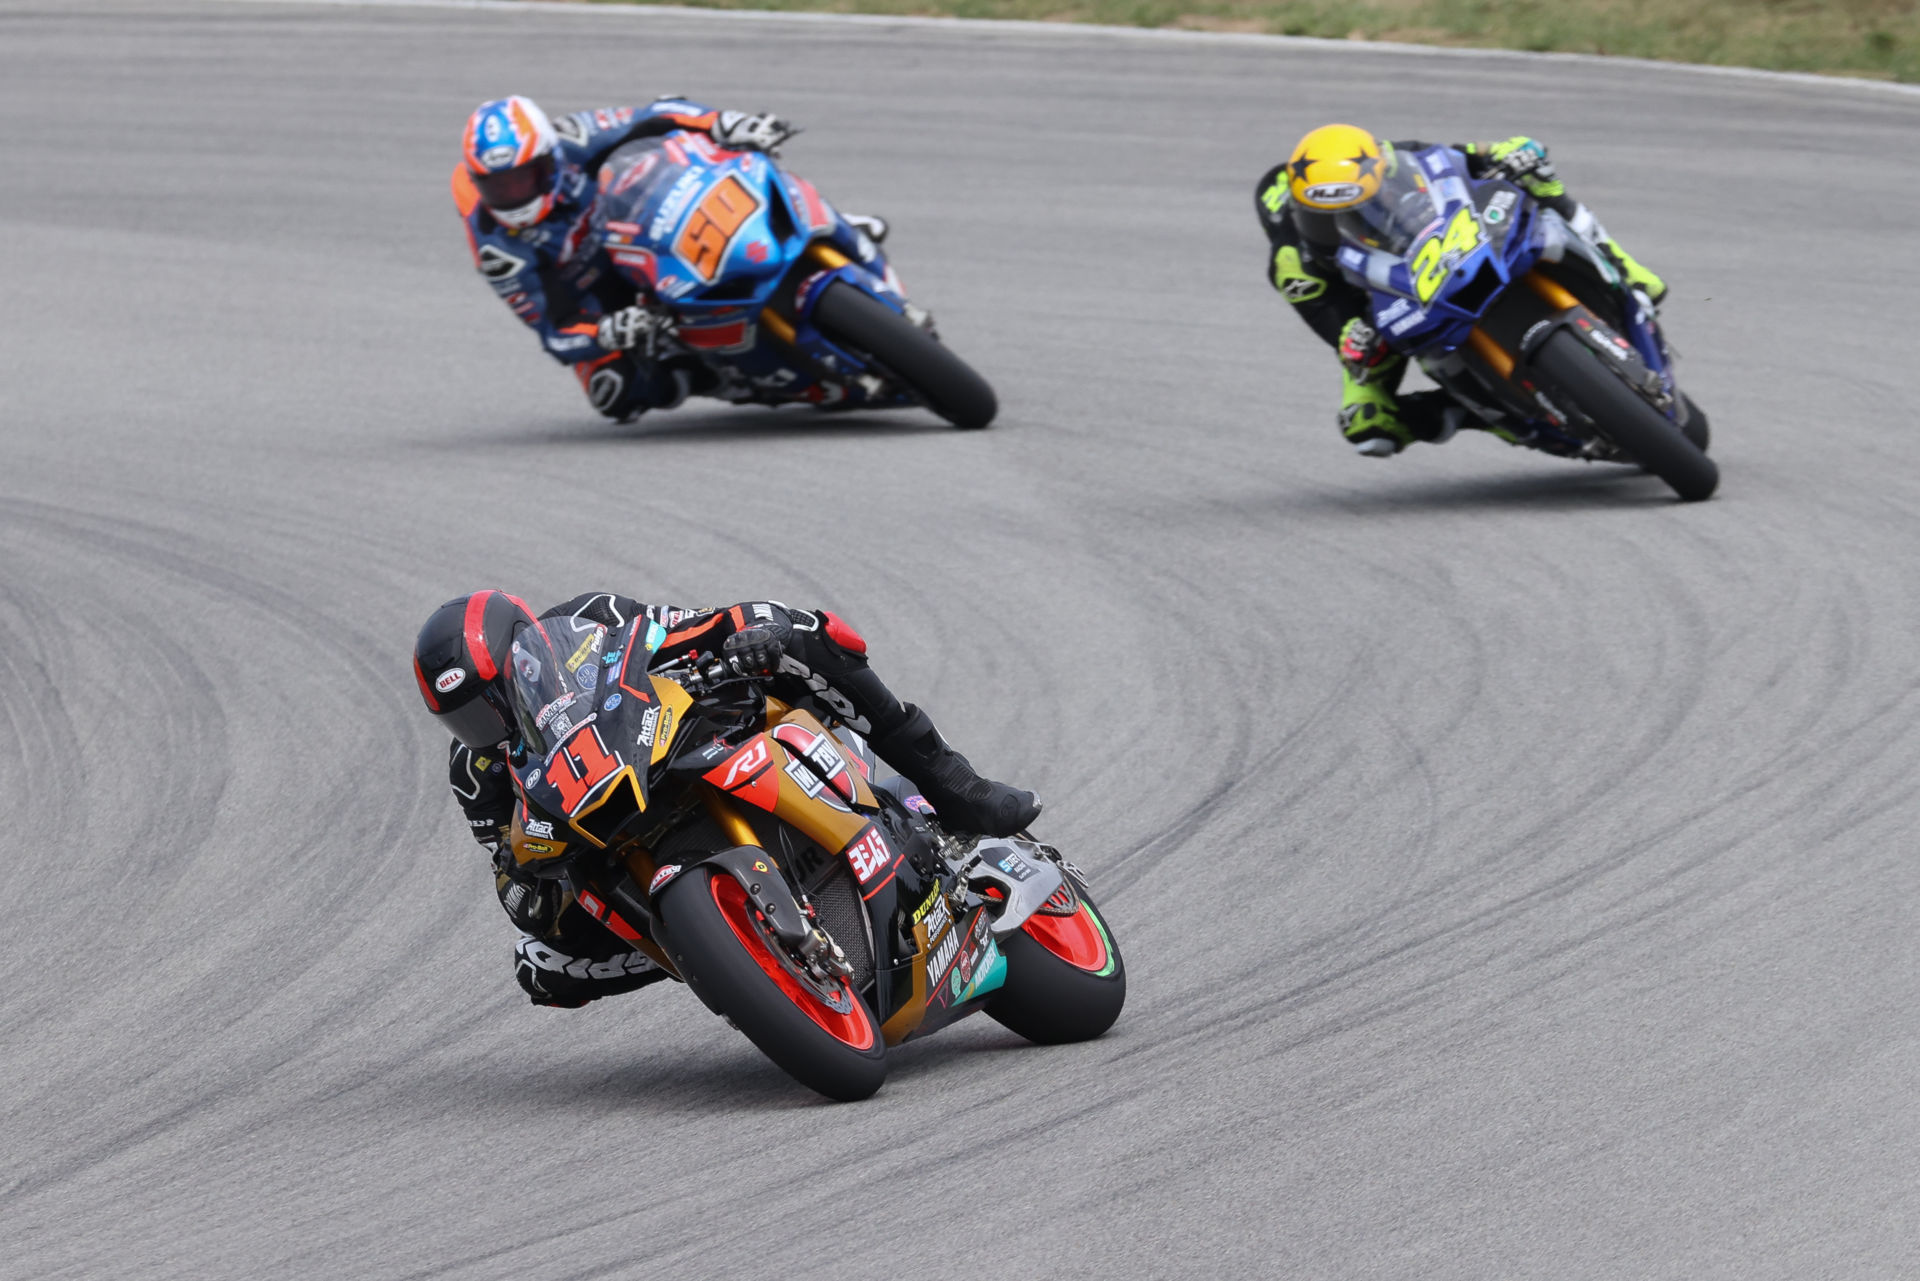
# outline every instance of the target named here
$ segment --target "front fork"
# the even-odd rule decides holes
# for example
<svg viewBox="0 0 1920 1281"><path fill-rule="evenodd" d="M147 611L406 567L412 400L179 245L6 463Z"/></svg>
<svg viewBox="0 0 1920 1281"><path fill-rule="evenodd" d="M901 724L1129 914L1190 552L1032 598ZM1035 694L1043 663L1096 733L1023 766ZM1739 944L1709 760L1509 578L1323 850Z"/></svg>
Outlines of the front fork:
<svg viewBox="0 0 1920 1281"><path fill-rule="evenodd" d="M1537 270L1529 270L1521 279L1546 305L1552 314L1528 325L1515 342L1505 343L1480 324L1469 331L1467 345L1475 357L1501 382L1523 392L1532 391L1545 409L1550 405L1525 379L1528 360L1558 329L1570 329L1581 342L1616 366L1626 382L1671 421L1677 399L1669 376L1664 380L1629 341L1621 336L1562 284ZM1570 428L1563 411L1554 406L1551 410L1559 425Z"/></svg>

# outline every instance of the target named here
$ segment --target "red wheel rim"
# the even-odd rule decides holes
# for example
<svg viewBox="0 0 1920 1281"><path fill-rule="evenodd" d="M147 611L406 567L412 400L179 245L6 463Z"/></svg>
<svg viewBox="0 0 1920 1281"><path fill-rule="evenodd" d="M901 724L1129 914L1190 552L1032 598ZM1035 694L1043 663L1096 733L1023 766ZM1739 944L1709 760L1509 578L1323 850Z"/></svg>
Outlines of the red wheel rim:
<svg viewBox="0 0 1920 1281"><path fill-rule="evenodd" d="M791 1002L831 1036L854 1049L864 1051L875 1043L875 1032L863 1002L843 979L841 983L851 1007L845 1014L835 1010L799 980L771 950L753 916L743 888L729 875L715 874L710 880L714 901L740 944Z"/></svg>
<svg viewBox="0 0 1920 1281"><path fill-rule="evenodd" d="M1103 928L1084 902L1073 915L1065 917L1036 913L1023 924L1024 931L1054 955L1074 967L1095 975L1104 974L1111 966L1111 954Z"/></svg>

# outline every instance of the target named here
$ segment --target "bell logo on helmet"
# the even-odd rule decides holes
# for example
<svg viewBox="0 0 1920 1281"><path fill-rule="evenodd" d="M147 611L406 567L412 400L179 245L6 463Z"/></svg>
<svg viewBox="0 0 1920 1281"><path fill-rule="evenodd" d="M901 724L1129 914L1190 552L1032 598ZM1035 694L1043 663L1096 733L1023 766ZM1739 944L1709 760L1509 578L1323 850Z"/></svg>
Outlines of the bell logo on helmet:
<svg viewBox="0 0 1920 1281"><path fill-rule="evenodd" d="M465 669L460 667L454 667L449 669L436 678L434 685L436 692L443 694L448 693L459 687L466 680L467 673Z"/></svg>
<svg viewBox="0 0 1920 1281"><path fill-rule="evenodd" d="M1308 187L1304 193L1309 202L1331 205L1354 201L1364 196L1364 188L1358 183L1324 183Z"/></svg>
<svg viewBox="0 0 1920 1281"><path fill-rule="evenodd" d="M488 148L482 155L482 163L489 169L503 168L511 164L515 155L515 148L507 144ZM497 121L489 120L488 124L490 132L497 132Z"/></svg>

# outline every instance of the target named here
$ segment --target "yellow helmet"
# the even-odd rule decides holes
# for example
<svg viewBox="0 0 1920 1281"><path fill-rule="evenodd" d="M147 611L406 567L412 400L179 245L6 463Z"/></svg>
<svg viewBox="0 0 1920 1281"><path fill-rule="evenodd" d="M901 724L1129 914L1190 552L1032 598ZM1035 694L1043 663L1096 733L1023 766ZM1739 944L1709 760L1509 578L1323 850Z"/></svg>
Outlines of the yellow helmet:
<svg viewBox="0 0 1920 1281"><path fill-rule="evenodd" d="M1365 130L1346 124L1332 124L1312 130L1298 144L1288 162L1291 199L1304 208L1332 211L1350 208L1370 200L1379 190L1386 161L1382 144Z"/></svg>

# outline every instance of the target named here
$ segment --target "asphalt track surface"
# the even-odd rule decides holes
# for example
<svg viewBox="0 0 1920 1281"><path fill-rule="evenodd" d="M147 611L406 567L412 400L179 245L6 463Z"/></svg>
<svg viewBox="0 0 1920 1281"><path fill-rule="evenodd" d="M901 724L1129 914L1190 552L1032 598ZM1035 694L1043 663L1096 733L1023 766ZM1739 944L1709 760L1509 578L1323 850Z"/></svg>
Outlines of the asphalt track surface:
<svg viewBox="0 0 1920 1281"><path fill-rule="evenodd" d="M0 785L8 796L0 996L0 1274L9 1277L1887 1277L1920 1275L1917 978L1920 442L1912 428L1916 101L1879 91L1636 67L1082 34L574 12L35 3L0 7L1 315ZM1123 1021L1094 1045L1031 1049L983 1018L899 1053L883 1094L857 1107L819 1103L676 988L560 1013L530 1008L510 981L509 933L443 784L443 748L406 671L413 631L439 601L484 584L547 600L602 586L686 603L768 596L837 609L867 631L882 672L989 769L1049 798L1042 830L1093 871L1132 968ZM969 436L913 412L861 419L703 407L609 428L475 277L444 186L460 121L478 99L517 89L560 109L683 92L803 121L787 160L844 207L885 213L905 280L1003 396L998 425ZM1625 243L1675 282L1669 320L1726 471L1720 498L1681 507L1651 478L1526 455L1479 436L1383 462L1356 459L1335 436L1333 363L1264 284L1251 184L1305 126L1341 116L1436 139L1534 131Z"/></svg>

